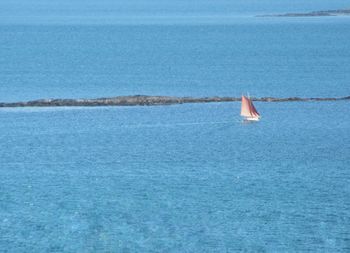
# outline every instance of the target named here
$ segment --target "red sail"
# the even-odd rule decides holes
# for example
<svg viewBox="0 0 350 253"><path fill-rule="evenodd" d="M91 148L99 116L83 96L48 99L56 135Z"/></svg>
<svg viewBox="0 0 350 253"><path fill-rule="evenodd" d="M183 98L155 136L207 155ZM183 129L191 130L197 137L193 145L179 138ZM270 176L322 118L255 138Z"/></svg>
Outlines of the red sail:
<svg viewBox="0 0 350 253"><path fill-rule="evenodd" d="M251 109L251 113L253 117L260 117L260 115L257 111L251 100L250 101Z"/></svg>
<svg viewBox="0 0 350 253"><path fill-rule="evenodd" d="M247 97L243 96L242 97L241 112L241 116L247 117L251 117L251 110L250 101Z"/></svg>
<svg viewBox="0 0 350 253"><path fill-rule="evenodd" d="M250 99L244 96L242 96L241 114L241 116L248 117L252 117L256 118L260 117L260 115L257 111L252 102Z"/></svg>

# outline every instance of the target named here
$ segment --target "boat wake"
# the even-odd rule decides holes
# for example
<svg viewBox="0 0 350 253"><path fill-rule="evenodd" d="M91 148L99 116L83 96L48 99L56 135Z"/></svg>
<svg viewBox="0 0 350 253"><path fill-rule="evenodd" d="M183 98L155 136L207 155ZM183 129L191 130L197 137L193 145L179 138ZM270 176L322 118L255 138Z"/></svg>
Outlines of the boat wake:
<svg viewBox="0 0 350 253"><path fill-rule="evenodd" d="M204 125L219 125L232 124L232 121L220 121L216 122L192 122L174 123L164 124L160 123L156 124L143 124L127 125L123 125L120 127L125 128L170 128L180 126L185 126Z"/></svg>

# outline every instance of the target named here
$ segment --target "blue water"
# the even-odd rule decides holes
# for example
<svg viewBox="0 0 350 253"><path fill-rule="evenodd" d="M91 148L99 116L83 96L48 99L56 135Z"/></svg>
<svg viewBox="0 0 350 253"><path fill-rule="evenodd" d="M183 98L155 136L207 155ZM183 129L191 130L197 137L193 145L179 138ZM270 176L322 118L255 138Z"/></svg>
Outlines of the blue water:
<svg viewBox="0 0 350 253"><path fill-rule="evenodd" d="M348 101L337 102L255 103L263 118L258 124L243 124L239 116L240 103L220 103L141 107L57 108L0 108L0 252L259 252L350 252L350 118ZM299 97L338 97L350 95L350 17L312 18L254 18L256 14L308 11L349 7L346 1L320 0L316 2L252 0L226 1L197 0L186 3L182 1L91 1L2 0L0 4L0 102L52 98L89 98L140 94L182 96L238 96L247 92L254 96Z"/></svg>
<svg viewBox="0 0 350 253"><path fill-rule="evenodd" d="M0 23L17 24L107 24L134 23L142 24L147 23L161 23L168 22L172 23L185 22L208 22L208 19L217 21L231 19L236 16L251 16L257 14L295 12L306 12L318 10L322 10L350 8L350 0L319 0L315 1L295 0L234 0L192 0L190 1L178 0L98 0L3 0L0 3Z"/></svg>
<svg viewBox="0 0 350 253"><path fill-rule="evenodd" d="M19 252L174 252L301 251L344 252L350 250L349 232L350 222L350 176L349 169L350 147L348 102L309 103L256 103L264 119L258 124L242 124L238 118L239 103L201 104L151 107L28 109L0 109L1 171L0 202L0 251Z"/></svg>
<svg viewBox="0 0 350 253"><path fill-rule="evenodd" d="M310 96L329 97L345 96L350 94L350 17L302 19L262 19L254 18L241 18L232 24L146 25L68 25L40 25L36 26L22 25L0 25L0 101L13 101L46 98L84 98L139 94L189 96L238 96L247 92L255 96L275 96L279 97L296 96L306 97Z"/></svg>

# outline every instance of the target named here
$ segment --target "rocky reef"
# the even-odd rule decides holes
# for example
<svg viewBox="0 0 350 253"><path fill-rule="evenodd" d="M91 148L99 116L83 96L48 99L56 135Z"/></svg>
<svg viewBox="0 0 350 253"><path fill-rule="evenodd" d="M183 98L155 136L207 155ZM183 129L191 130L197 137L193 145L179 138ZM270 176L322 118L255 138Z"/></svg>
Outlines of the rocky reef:
<svg viewBox="0 0 350 253"><path fill-rule="evenodd" d="M190 103L198 103L221 102L230 102L241 101L241 97L205 97L201 98L189 97L155 96L138 95L133 96L121 96L108 98L86 99L45 99L23 102L15 102L5 103L7 102L0 103L0 107L48 107L71 106L140 106L163 105ZM258 98L252 97L252 101L269 102L296 102L319 101L327 101L350 100L350 96L345 97L335 98L309 98L291 97L287 98L265 97Z"/></svg>
<svg viewBox="0 0 350 253"><path fill-rule="evenodd" d="M259 15L256 17L308 17L327 16L350 16L350 9L341 9L337 10L316 11L304 13L294 13L276 14Z"/></svg>

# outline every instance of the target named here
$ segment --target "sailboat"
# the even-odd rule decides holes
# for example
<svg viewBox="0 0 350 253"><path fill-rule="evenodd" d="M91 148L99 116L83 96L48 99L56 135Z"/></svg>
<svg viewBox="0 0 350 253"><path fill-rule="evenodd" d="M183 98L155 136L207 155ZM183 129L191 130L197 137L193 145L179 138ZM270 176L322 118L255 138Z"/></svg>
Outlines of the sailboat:
<svg viewBox="0 0 350 253"><path fill-rule="evenodd" d="M261 116L260 115L257 111L252 102L250 98L242 95L241 112L241 116L244 117L244 120L251 121L259 121Z"/></svg>

